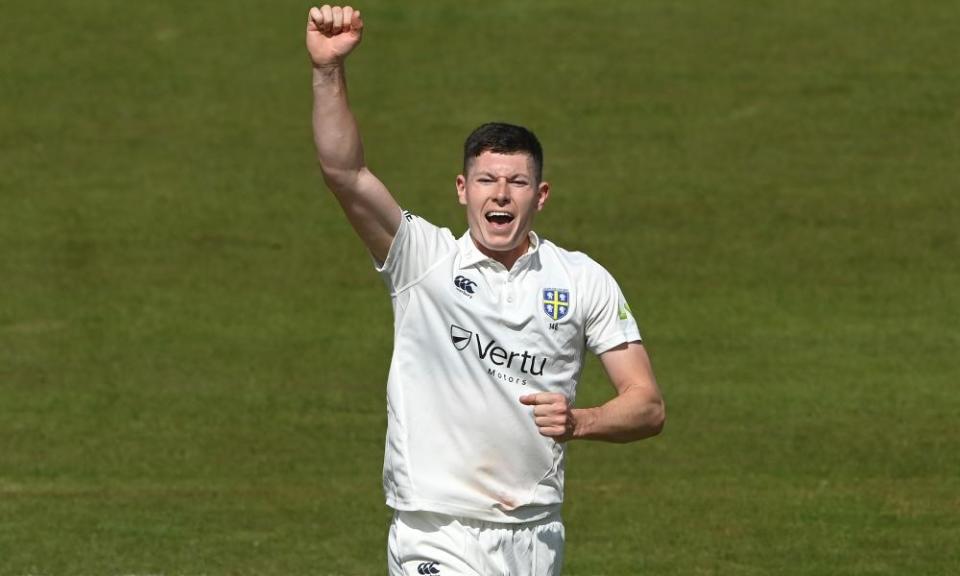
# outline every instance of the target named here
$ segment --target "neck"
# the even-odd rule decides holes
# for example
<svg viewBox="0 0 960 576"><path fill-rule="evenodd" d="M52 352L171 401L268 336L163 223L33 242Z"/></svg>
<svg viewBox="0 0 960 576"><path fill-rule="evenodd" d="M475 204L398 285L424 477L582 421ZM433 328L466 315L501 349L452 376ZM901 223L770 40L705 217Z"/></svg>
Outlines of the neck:
<svg viewBox="0 0 960 576"><path fill-rule="evenodd" d="M508 270L512 269L517 260L529 250L530 244L529 236L519 245L511 250L501 251L491 250L476 240L471 233L471 238L478 250L486 256L502 264Z"/></svg>

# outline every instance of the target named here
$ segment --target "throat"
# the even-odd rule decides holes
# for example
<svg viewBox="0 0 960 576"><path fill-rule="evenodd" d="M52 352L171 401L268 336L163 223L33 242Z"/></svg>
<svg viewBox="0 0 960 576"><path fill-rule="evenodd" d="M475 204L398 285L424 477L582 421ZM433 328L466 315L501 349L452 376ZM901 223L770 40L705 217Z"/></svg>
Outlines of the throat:
<svg viewBox="0 0 960 576"><path fill-rule="evenodd" d="M474 244L479 251L486 256L500 263L508 270L512 269L517 260L530 250L531 244L529 237L527 238L517 246L511 249L505 250L497 250L487 246L482 242L478 240L471 232L471 238Z"/></svg>

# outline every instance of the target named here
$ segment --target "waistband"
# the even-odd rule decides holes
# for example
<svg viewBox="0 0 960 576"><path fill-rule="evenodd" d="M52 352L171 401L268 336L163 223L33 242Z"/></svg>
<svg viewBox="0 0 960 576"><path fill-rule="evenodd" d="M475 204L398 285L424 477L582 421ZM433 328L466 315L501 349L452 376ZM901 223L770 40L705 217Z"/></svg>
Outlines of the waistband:
<svg viewBox="0 0 960 576"><path fill-rule="evenodd" d="M438 527L456 523L464 526L482 530L526 530L552 524L562 524L562 518L559 510L552 512L547 516L536 520L515 522L498 522L436 512L420 510L394 510L394 521L398 520L410 526L429 526Z"/></svg>

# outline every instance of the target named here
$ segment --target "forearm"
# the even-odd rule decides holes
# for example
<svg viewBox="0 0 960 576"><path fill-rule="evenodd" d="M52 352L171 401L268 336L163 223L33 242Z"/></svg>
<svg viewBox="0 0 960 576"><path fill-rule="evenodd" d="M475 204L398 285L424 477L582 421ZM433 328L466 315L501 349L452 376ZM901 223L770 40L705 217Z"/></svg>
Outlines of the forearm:
<svg viewBox="0 0 960 576"><path fill-rule="evenodd" d="M573 439L585 439L624 443L638 440L659 434L662 429L665 418L665 409L661 398L657 395L652 395L648 390L638 386L627 390L600 406L588 408L572 410L574 423Z"/></svg>
<svg viewBox="0 0 960 576"><path fill-rule="evenodd" d="M324 66L314 66L313 71L313 114L312 119L314 139L318 161L325 177L330 184L346 183L355 178L364 166L364 157L358 126L348 103L345 71L342 62L334 65Z"/></svg>

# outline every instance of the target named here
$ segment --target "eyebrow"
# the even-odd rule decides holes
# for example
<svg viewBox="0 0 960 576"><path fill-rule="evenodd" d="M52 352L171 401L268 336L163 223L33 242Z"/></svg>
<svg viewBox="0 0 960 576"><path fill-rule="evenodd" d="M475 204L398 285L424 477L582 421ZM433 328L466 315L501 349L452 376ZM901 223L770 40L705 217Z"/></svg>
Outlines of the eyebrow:
<svg viewBox="0 0 960 576"><path fill-rule="evenodd" d="M529 180L531 176L521 173L516 173L509 176L506 176L507 180L527 179ZM493 172L484 171L482 172L478 172L477 175L479 177L489 177L495 179L499 177L492 173Z"/></svg>

